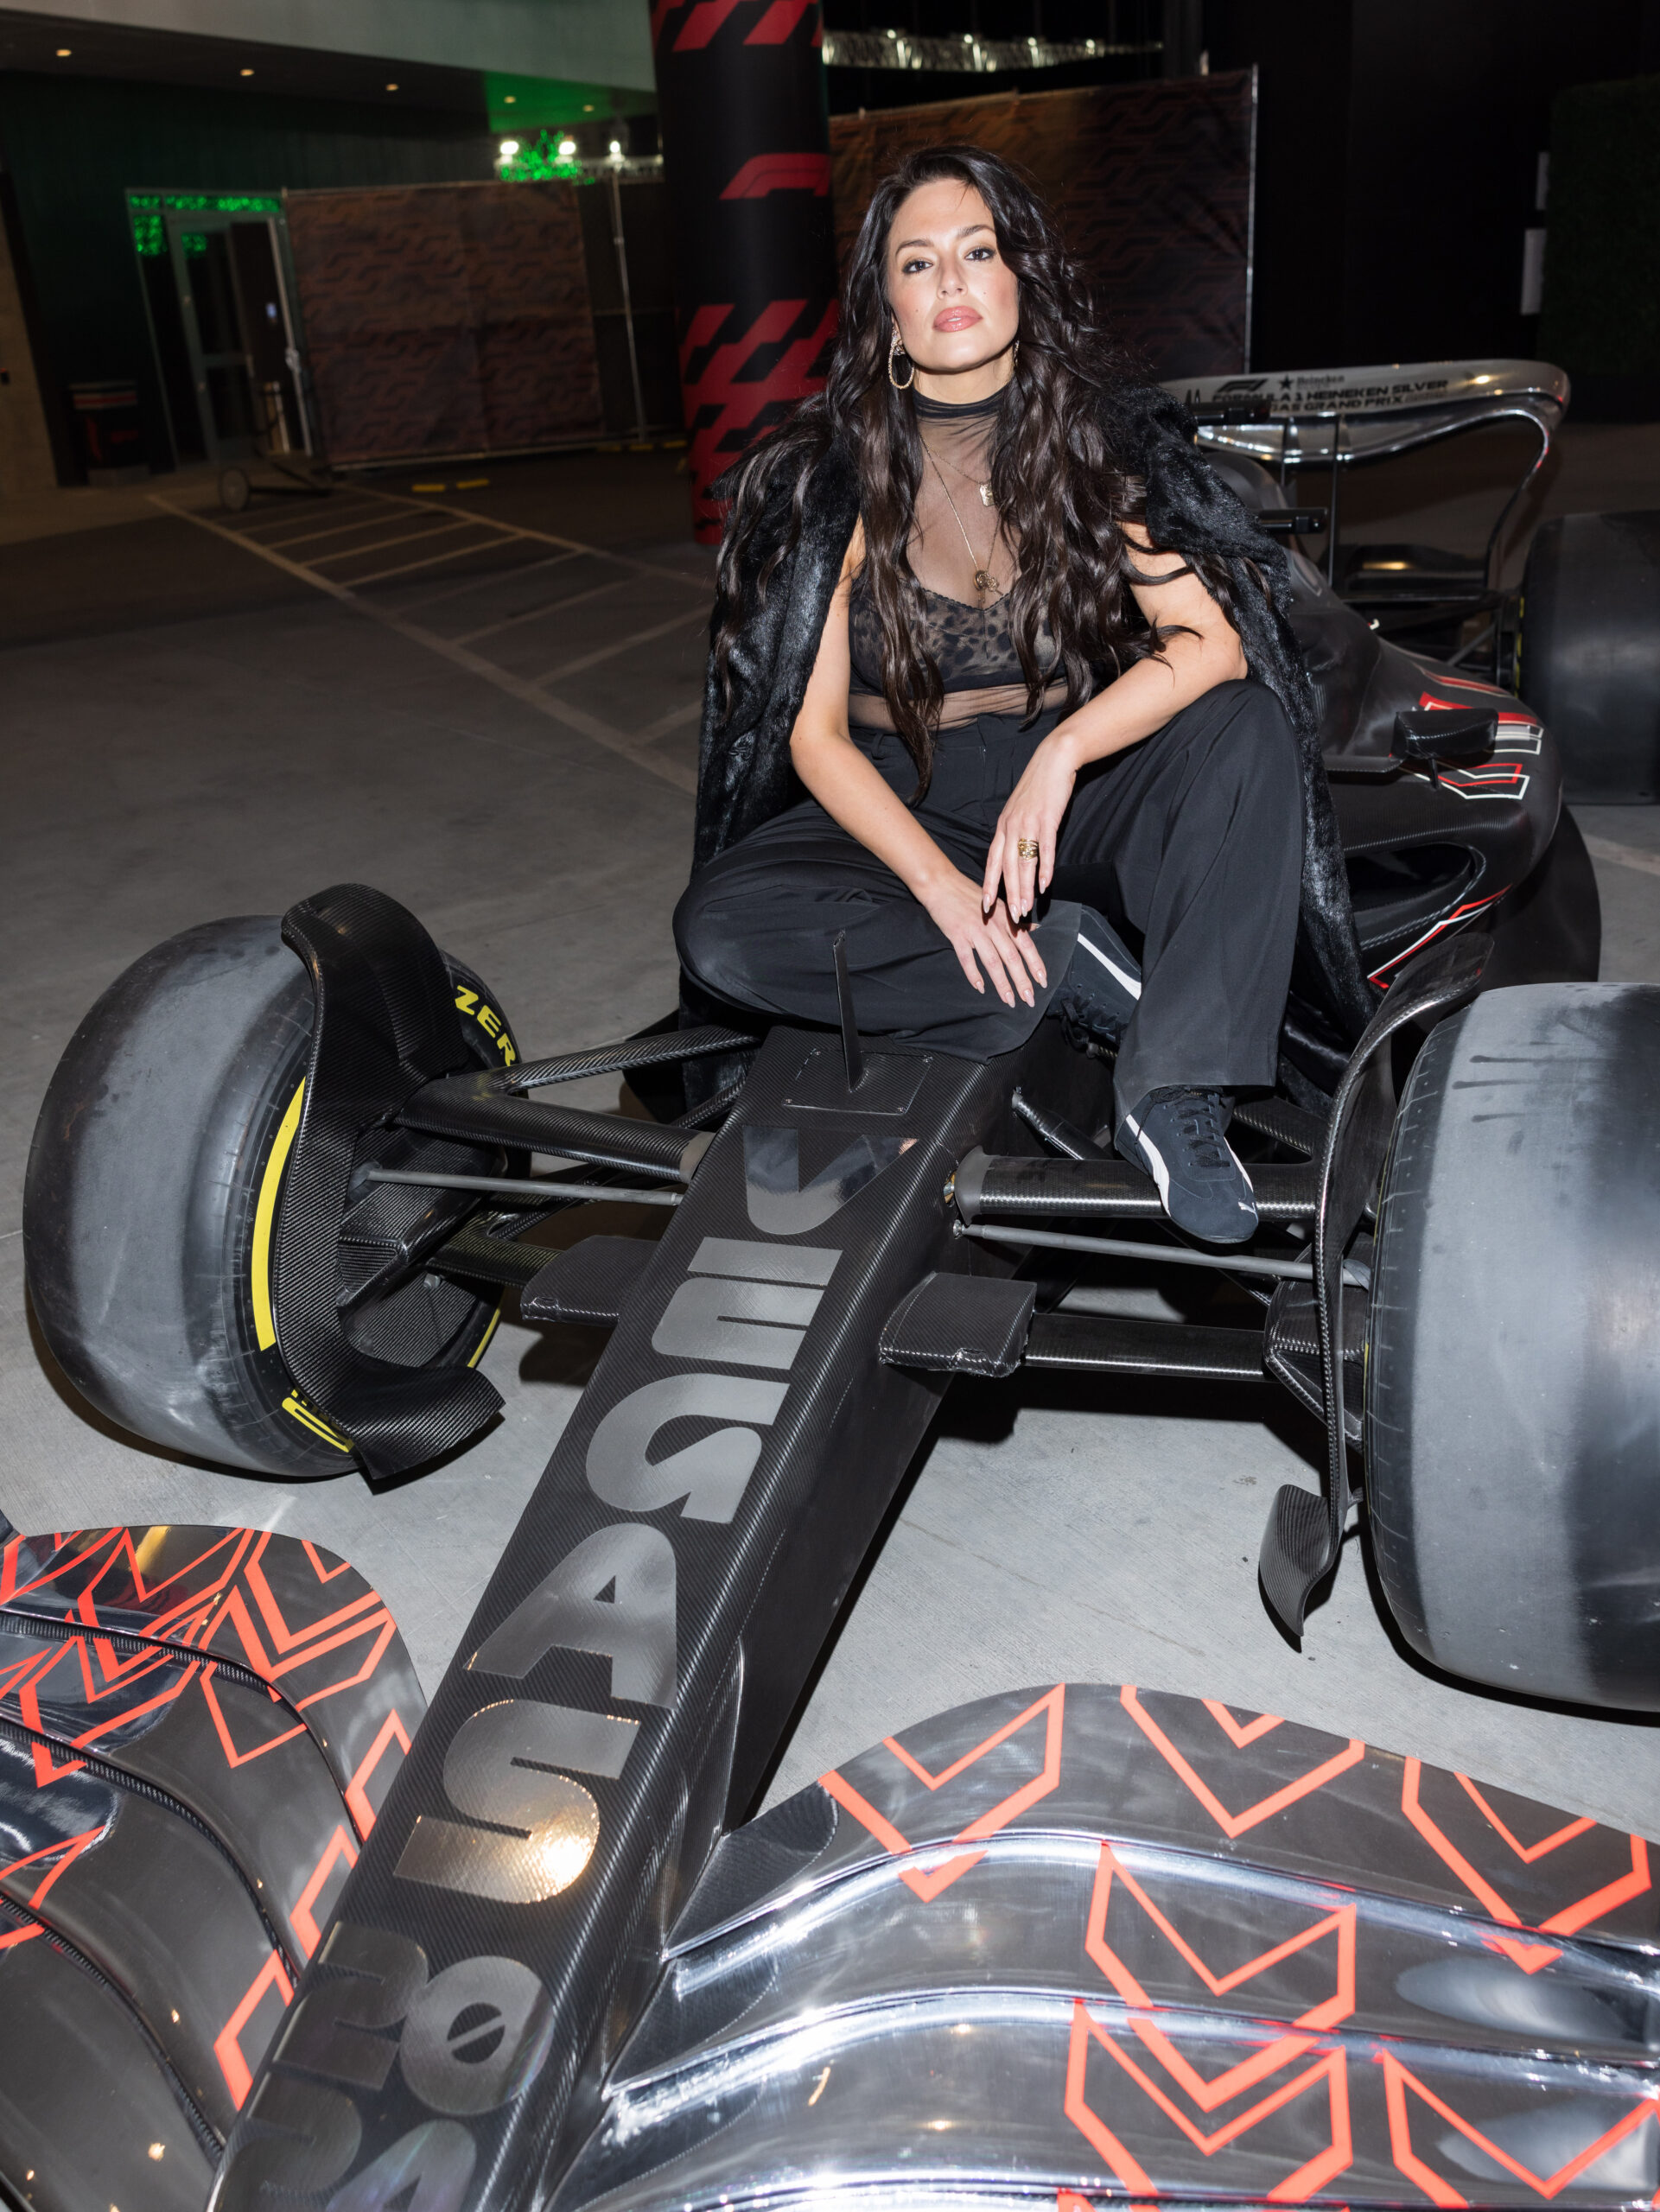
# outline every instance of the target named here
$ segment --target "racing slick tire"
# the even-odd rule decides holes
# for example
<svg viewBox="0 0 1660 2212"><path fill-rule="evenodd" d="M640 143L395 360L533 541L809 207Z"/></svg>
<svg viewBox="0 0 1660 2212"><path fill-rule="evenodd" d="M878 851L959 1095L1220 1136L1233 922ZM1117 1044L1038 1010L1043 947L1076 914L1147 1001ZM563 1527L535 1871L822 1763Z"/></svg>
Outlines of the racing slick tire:
<svg viewBox="0 0 1660 2212"><path fill-rule="evenodd" d="M1540 527L1530 547L1523 584L1518 689L1549 727L1560 747L1564 769L1564 797L1569 803L1647 804L1660 798L1660 511L1607 514L1585 513L1553 518Z"/></svg>
<svg viewBox="0 0 1660 2212"><path fill-rule="evenodd" d="M175 1455L293 1479L337 1474L353 1465L351 1443L294 1386L277 1342L271 1289L278 1205L308 1061L314 1004L309 978L269 916L230 918L191 928L148 952L112 983L82 1021L53 1076L36 1127L25 1181L24 1239L30 1300L49 1348L76 1389L109 1419ZM499 1307L461 1286L423 1271L353 1310L347 1332L359 1349L405 1366L453 1366L475 1363L493 1329ZM480 1065L495 1065L512 1052L511 1032L472 970L449 960L464 1038ZM397 1166L417 1165L429 1150L445 1169L499 1169L499 1157L442 1140L399 1135Z"/></svg>
<svg viewBox="0 0 1660 2212"><path fill-rule="evenodd" d="M1600 1707L1660 1708L1660 988L1545 982L1485 993L1434 1030L1410 1071L1396 1118L1380 1197L1371 1302L1364 1433L1365 1491L1376 1567L1389 1607L1409 1645L1440 1669L1513 1691Z"/></svg>

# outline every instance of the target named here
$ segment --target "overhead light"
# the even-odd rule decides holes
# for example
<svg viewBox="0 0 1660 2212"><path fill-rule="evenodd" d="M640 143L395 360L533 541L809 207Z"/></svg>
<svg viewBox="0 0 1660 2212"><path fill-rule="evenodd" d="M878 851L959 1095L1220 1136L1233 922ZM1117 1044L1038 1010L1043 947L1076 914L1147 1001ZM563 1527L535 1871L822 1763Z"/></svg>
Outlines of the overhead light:
<svg viewBox="0 0 1660 2212"><path fill-rule="evenodd" d="M516 104L516 95L504 95L504 100L505 104Z"/></svg>
<svg viewBox="0 0 1660 2212"><path fill-rule="evenodd" d="M505 138L500 142L499 158L504 162L511 162L519 152L519 142L512 138Z"/></svg>
<svg viewBox="0 0 1660 2212"><path fill-rule="evenodd" d="M591 113L594 111L594 103L584 104L584 113Z"/></svg>
<svg viewBox="0 0 1660 2212"><path fill-rule="evenodd" d="M245 67L240 70L239 74L244 79L251 78L255 73L251 67Z"/></svg>
<svg viewBox="0 0 1660 2212"><path fill-rule="evenodd" d="M71 58L72 49L67 48L58 48L56 52L57 58Z"/></svg>
<svg viewBox="0 0 1660 2212"><path fill-rule="evenodd" d="M609 140L608 151L613 160L620 160L622 156L622 149L620 142L615 138Z"/></svg>
<svg viewBox="0 0 1660 2212"><path fill-rule="evenodd" d="M576 144L574 139L566 136L558 142L557 149L558 156L561 160L569 161L574 159L577 151Z"/></svg>
<svg viewBox="0 0 1660 2212"><path fill-rule="evenodd" d="M395 92L400 88L396 81L386 83L385 89L389 92Z"/></svg>

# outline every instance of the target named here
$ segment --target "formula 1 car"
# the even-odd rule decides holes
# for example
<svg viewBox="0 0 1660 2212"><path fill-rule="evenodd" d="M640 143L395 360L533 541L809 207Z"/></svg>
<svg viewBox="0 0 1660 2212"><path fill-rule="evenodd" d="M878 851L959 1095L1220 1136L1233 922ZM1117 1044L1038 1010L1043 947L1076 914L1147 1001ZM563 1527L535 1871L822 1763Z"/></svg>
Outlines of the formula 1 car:
<svg viewBox="0 0 1660 2212"><path fill-rule="evenodd" d="M0 1807L47 1876L0 1879L19 1945L130 1986L95 1910L60 1929L43 1891L118 1815L35 1802L61 1773L127 1803L160 1789L236 1864L277 1967L220 2021L204 1999L185 2065L178 2001L143 2010L151 2060L194 2115L197 2163L172 2199L135 2152L109 2202L196 2203L221 2141L215 2204L355 2211L750 2202L983 2204L1063 2192L1352 2202L1630 2201L1655 2195L1654 1904L1644 1844L1307 1730L1135 1689L1053 1686L951 1714L867 1755L747 1828L741 1820L908 1464L951 1380L1035 1368L1281 1382L1326 1427L1324 1491L1280 1491L1259 1561L1268 1605L1296 1633L1361 1492L1383 1595L1408 1642L1438 1667L1520 1693L1644 1710L1660 1707L1660 1541L1650 1510L1660 992L1596 985L1596 896L1549 730L1511 695L1390 644L1300 560L1293 617L1310 652L1377 1011L1352 1050L1294 986L1279 1089L1235 1108L1263 1225L1250 1249L1218 1255L1177 1240L1148 1180L1105 1149L1110 1070L1046 1023L1022 1050L981 1065L857 1034L844 993L842 1033L664 1025L608 1047L527 1060L493 992L384 894L348 884L268 917L203 925L147 954L91 1010L52 1079L29 1164L24 1229L35 1313L67 1376L109 1417L176 1453L282 1476L401 1476L467 1444L500 1403L477 1366L506 1288L523 1318L606 1329L609 1341L423 1722L407 1692L357 1715L349 1750L283 1685L283 1662L378 1605L326 1554L247 1542L222 1574L200 1530L14 1539L0 1554L0 1628L35 1640L0 1683L0 1738L33 1765ZM284 1713L317 1808L278 1874L258 1866L214 1793L144 1764L153 1710L197 1716L221 1670ZM1180 1321L1105 1313L1084 1276L1100 1259L1182 1269L1218 1297ZM552 1257L521 1236L552 1211L606 1200L660 1209L661 1241L591 1236ZM604 1074L626 1077L639 1113L594 1114L531 1095ZM84 1710L130 1660L158 1670L154 1701L111 1700L107 1732ZM0 2085L0 2172L29 2204L94 2201L16 2178ZM246 1738L209 1718L168 1721L236 1764ZM1228 464L1246 496L1271 512L1278 487L1249 458ZM57 1706L10 1708L50 1661ZM261 2031L253 2012L279 1980L296 2002ZM239 2093L209 2110L207 2052Z"/></svg>

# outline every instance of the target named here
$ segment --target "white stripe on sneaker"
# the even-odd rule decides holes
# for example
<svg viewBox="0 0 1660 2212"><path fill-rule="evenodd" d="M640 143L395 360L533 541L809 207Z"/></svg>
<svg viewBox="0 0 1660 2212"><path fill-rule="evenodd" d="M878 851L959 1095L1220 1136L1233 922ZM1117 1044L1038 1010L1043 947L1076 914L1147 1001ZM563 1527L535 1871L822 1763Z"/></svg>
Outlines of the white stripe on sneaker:
<svg viewBox="0 0 1660 2212"><path fill-rule="evenodd" d="M1142 990L1139 978L1122 969L1097 947L1080 931L1077 942L1080 947L1091 954L1110 974L1132 999L1139 1001Z"/></svg>
<svg viewBox="0 0 1660 2212"><path fill-rule="evenodd" d="M1126 1116L1125 1124L1137 1145L1148 1160L1161 1204L1167 1215L1168 1210L1169 1174L1167 1164L1155 1145L1146 1135L1133 1116Z"/></svg>

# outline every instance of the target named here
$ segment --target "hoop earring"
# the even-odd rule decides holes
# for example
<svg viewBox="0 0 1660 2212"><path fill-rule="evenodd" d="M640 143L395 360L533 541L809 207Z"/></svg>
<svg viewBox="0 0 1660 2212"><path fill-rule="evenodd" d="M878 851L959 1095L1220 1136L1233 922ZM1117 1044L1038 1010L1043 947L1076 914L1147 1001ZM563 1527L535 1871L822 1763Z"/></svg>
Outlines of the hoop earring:
<svg viewBox="0 0 1660 2212"><path fill-rule="evenodd" d="M896 359L904 349L900 334L895 327L892 335L887 363L887 373L890 385L897 391L908 391L914 382L915 375L914 361L910 361L910 373L903 382L894 373Z"/></svg>

